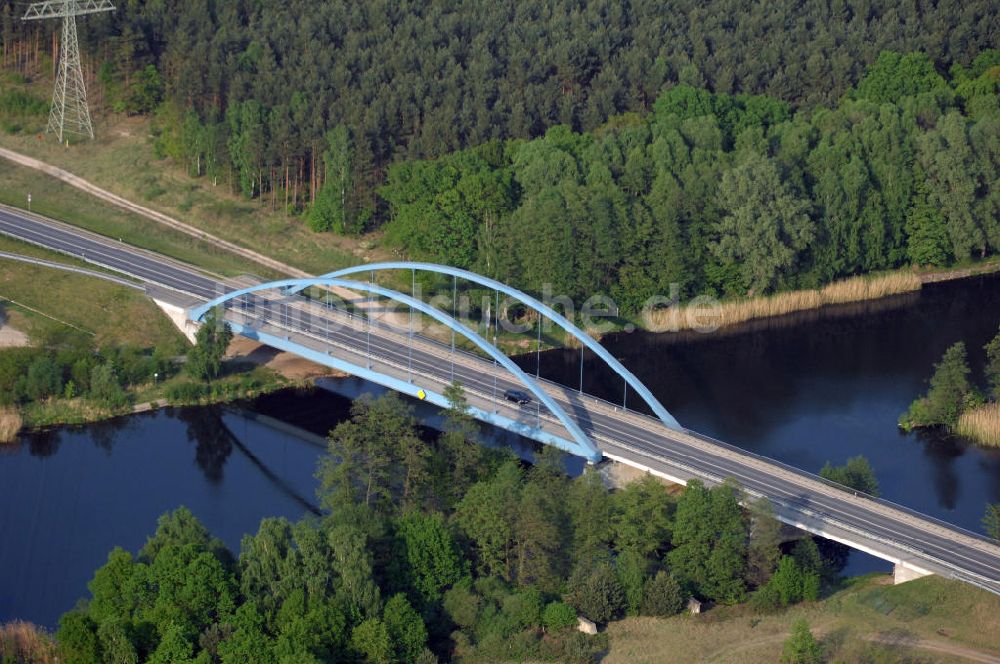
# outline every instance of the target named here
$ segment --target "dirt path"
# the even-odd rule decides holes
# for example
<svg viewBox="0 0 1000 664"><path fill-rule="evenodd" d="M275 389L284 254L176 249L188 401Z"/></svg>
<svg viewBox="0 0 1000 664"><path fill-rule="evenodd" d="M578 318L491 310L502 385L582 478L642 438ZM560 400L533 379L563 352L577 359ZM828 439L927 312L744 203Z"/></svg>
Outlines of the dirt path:
<svg viewBox="0 0 1000 664"><path fill-rule="evenodd" d="M977 662L988 664L1000 664L1000 656L949 643L903 636L878 634L867 637L865 640L893 646L900 646L938 653Z"/></svg>
<svg viewBox="0 0 1000 664"><path fill-rule="evenodd" d="M920 638L902 634L880 633L862 637L866 641L897 647L902 647L931 652L985 664L1000 664L1000 656L986 652L951 643ZM715 653L711 659L718 659L723 656L728 656L787 639L788 634L783 632L753 640L745 641L737 646ZM834 625L830 623L822 623L810 629L817 639L822 640Z"/></svg>
<svg viewBox="0 0 1000 664"><path fill-rule="evenodd" d="M268 368L292 380L300 380L322 376L340 376L345 375L328 367L314 363L291 353L279 351L244 337L235 337L226 352L226 359L250 363Z"/></svg>

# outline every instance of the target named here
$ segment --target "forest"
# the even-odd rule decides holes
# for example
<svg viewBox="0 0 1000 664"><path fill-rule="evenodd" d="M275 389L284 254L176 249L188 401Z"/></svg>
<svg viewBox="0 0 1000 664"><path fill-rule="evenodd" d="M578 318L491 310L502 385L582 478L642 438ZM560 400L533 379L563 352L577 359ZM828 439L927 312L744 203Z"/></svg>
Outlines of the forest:
<svg viewBox="0 0 1000 664"><path fill-rule="evenodd" d="M62 662L241 663L365 661L373 663L535 661L590 662L607 647L607 635L585 635L576 630L578 614L602 623L628 615L669 616L685 610L689 596L726 605L750 601L754 610L768 612L805 600L814 600L835 585L845 558L841 546L809 538L781 545L780 525L766 499L742 510L740 488L728 482L710 489L694 480L678 495L650 476L610 493L594 469L572 480L565 473L563 455L552 447L538 451L530 467L511 454L470 442L476 430L458 383L450 388L446 430L434 436L418 428L410 410L394 395L357 400L349 418L334 429L317 474L322 515L293 523L281 518L263 519L257 534L245 535L235 556L184 508L162 516L155 533L136 554L115 548L89 584L90 597L62 616L56 636ZM856 458L844 474L872 483L866 462Z"/></svg>
<svg viewBox="0 0 1000 664"><path fill-rule="evenodd" d="M682 293L748 294L824 283L837 277L913 263L939 265L997 251L998 52L987 50L1000 20L992 2L909 3L904 6L846 2L754 3L747 7L728 0L671 3L552 0L544 2L225 2L188 0L176 3L131 1L112 14L89 16L81 33L88 75L97 104L116 113L153 114L156 149L198 176L225 183L264 204L301 216L315 229L354 233L385 228L389 239L410 255L476 268L536 291L543 276L562 294L612 293L626 311L675 282ZM43 73L56 44L52 25L17 21L18 5L4 0L0 12L3 67L10 72ZM10 104L30 109L31 99L16 98Z"/></svg>
<svg viewBox="0 0 1000 664"><path fill-rule="evenodd" d="M577 133L560 124L533 141L495 141L434 160L408 161L391 165L381 193L394 213L386 225L387 237L417 257L480 270L537 292L550 283L552 292L582 299L596 293L610 294L625 311L637 311L649 297L671 293L671 284L678 284L681 298L703 293L733 296L821 286L837 278L909 265L943 265L985 256L1000 250L1000 96L1000 51L990 50L975 58L971 69L952 68L950 81L938 74L926 55L884 52L836 108L794 112L789 104L771 97L717 94L685 85L675 85L657 98L649 115L622 115L592 132Z"/></svg>

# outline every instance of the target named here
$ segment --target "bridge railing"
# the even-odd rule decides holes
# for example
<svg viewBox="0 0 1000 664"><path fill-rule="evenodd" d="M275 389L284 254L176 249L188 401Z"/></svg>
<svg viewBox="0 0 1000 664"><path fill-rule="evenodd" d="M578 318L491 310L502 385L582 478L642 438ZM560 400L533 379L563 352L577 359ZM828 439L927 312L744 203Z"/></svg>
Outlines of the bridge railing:
<svg viewBox="0 0 1000 664"><path fill-rule="evenodd" d="M699 439L737 454L748 456L779 467L796 475L816 481L838 490L852 493L861 498L875 502L946 529L959 532L964 535L986 543L997 544L994 540L984 535L926 514L884 498L871 495L778 460L714 438L705 434L685 429L685 433ZM404 336L408 334L407 329L374 318L369 319L366 314L360 314L338 307L329 308L373 328ZM610 408L657 422L658 420L644 413L630 409L592 394L585 394L589 398L600 402ZM429 343L444 351L452 352L451 345L425 335L416 335L424 343ZM484 355L479 355L462 348L456 347L454 352L472 359L484 359ZM314 298L301 298L315 305L326 308L325 302ZM550 380L542 379L545 383L573 389Z"/></svg>
<svg viewBox="0 0 1000 664"><path fill-rule="evenodd" d="M934 564L947 576L970 583L982 589L1000 595L1000 589L988 579L979 575L965 571L931 553L902 540L887 537L855 526L843 521L840 517L818 508L799 497L790 499L768 497L776 506L787 508L807 517L820 518L825 522L846 532L853 533L874 542L880 543L898 551L910 553ZM695 476L701 476L715 482L723 482L725 477L705 473L683 462L669 461L668 463ZM640 456L649 456L649 452L615 441L616 446L626 449ZM748 494L758 496L766 495L746 488ZM706 436L698 436L712 443L721 442ZM837 483L829 483L838 488L843 488ZM752 455L764 459L759 455ZM723 443L727 447L733 447Z"/></svg>
<svg viewBox="0 0 1000 664"><path fill-rule="evenodd" d="M806 478L816 481L845 492L850 492L857 496L903 512L910 516L926 521L947 529L960 532L965 535L990 544L996 544L996 541L986 536L899 504L887 499L869 494L788 464L779 460L724 442L702 433L689 430L684 430L690 435L715 445L780 467L785 470Z"/></svg>

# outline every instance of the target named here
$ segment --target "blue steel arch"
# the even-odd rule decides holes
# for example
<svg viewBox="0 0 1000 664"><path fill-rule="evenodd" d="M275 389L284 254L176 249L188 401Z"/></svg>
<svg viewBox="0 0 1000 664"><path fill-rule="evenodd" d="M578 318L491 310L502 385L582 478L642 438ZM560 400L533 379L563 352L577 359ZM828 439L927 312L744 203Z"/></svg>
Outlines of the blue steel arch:
<svg viewBox="0 0 1000 664"><path fill-rule="evenodd" d="M420 262L383 262L350 267L327 273L322 277L337 278L359 273L399 269L404 270L420 270L457 277L497 290L528 305L560 326L600 358L621 377L645 402L659 419L669 428L680 431L684 430L678 422L640 380L626 368L596 340L549 306L528 294L488 277L466 270L437 264ZM301 288L294 288L290 292L298 292Z"/></svg>
<svg viewBox="0 0 1000 664"><path fill-rule="evenodd" d="M283 289L287 292L296 292L311 286L335 286L372 293L407 305L429 316L472 342L510 372L544 404L559 420L573 437L579 449L573 450L593 462L601 461L603 454L570 416L533 379L497 348L452 317L422 301L405 294L372 284L331 277L317 277L282 280L260 284L227 293L190 310L188 315L191 320L198 322L212 309L238 297L263 290Z"/></svg>

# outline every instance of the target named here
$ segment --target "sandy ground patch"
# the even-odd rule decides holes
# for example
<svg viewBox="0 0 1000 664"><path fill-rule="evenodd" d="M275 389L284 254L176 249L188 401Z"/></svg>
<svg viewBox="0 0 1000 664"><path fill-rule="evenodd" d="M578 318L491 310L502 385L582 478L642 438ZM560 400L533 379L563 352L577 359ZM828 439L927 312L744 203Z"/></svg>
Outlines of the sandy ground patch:
<svg viewBox="0 0 1000 664"><path fill-rule="evenodd" d="M30 345L26 334L6 324L0 323L0 348L20 347Z"/></svg>
<svg viewBox="0 0 1000 664"><path fill-rule="evenodd" d="M235 337L227 350L226 359L233 359L267 367L292 380L297 380L325 376L344 376L345 374L316 363L311 362L291 353L279 351L263 344L243 337Z"/></svg>

